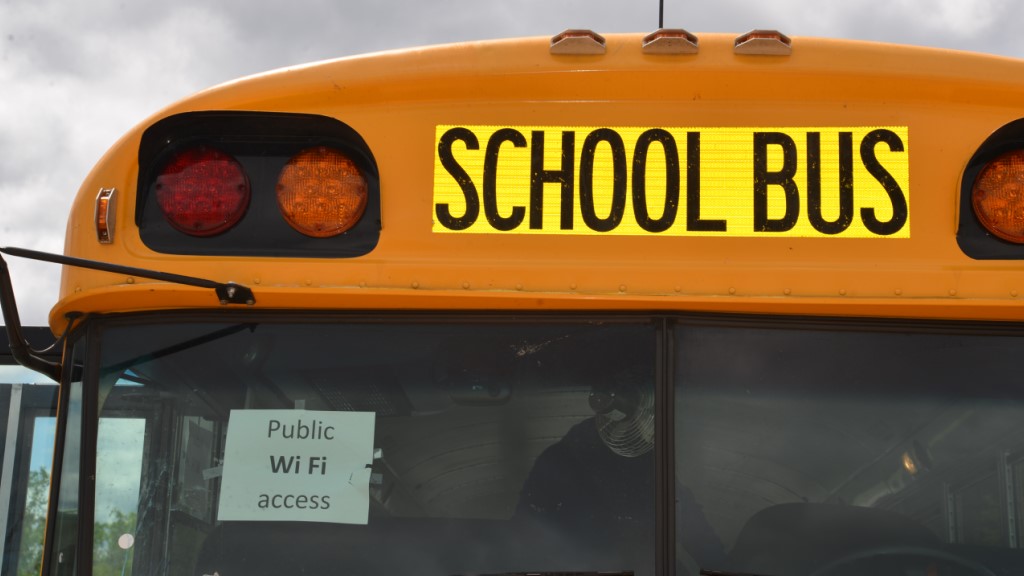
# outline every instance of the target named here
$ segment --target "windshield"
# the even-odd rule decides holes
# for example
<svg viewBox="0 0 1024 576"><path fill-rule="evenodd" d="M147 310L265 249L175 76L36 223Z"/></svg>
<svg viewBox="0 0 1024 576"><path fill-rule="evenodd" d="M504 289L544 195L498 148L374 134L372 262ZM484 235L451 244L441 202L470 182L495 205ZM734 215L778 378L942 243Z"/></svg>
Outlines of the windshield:
<svg viewBox="0 0 1024 576"><path fill-rule="evenodd" d="M557 319L541 317L471 321L457 318L286 322L265 317L248 324L205 322L153 324L108 321L81 340L100 361L84 385L97 407L93 546L76 557L95 574L248 575L306 574L429 575L557 573L655 574L656 565L694 576L701 570L764 575L981 576L1022 573L1021 535L1024 515L1024 401L1019 380L1020 334L1004 328L711 318Z"/></svg>
<svg viewBox="0 0 1024 576"><path fill-rule="evenodd" d="M675 329L675 470L680 489L692 494L729 553L722 563L733 571L777 575L914 576L1024 574L1024 555L1019 552L1024 489L1024 393L1019 366L1023 344L1018 333L969 331L966 327L830 324L775 321L775 325L692 321Z"/></svg>
<svg viewBox="0 0 1024 576"><path fill-rule="evenodd" d="M126 326L104 330L100 372L93 559L94 572L149 574L336 574L439 574L474 574L547 570L627 571L654 574L653 402L656 333L651 322L395 323ZM117 539L130 533L132 547L122 552Z"/></svg>

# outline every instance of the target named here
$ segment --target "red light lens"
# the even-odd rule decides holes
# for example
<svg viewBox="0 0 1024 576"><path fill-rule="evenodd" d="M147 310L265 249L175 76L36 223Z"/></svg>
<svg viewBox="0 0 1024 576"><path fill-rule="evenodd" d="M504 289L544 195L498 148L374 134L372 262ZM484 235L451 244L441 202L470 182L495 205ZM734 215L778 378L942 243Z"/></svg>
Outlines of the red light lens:
<svg viewBox="0 0 1024 576"><path fill-rule="evenodd" d="M233 157L218 150L203 146L182 151L172 158L156 179L156 199L169 223L176 229L186 234L203 237L216 235L229 229L239 222L247 209L250 198L250 187L248 179L241 166Z"/></svg>

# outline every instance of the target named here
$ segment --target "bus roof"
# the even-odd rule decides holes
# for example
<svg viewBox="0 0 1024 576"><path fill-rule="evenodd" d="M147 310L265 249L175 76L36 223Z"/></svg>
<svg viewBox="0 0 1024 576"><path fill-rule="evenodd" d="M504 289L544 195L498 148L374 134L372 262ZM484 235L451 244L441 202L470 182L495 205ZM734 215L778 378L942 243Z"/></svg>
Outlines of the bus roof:
<svg viewBox="0 0 1024 576"><path fill-rule="evenodd" d="M552 55L549 37L469 43L366 55L293 67L228 83L184 99L145 121L115 144L86 179L71 209L66 246L67 255L248 285L255 292L257 309L683 310L938 318L1023 319L1024 267L1013 257L968 255L958 242L963 172L986 138L1021 117L1024 65L1016 60L941 50L794 37L790 55L737 55L733 35L700 35L697 54L644 54L641 35L607 35L604 54ZM164 119L207 111L245 111L323 116L339 120L359 134L372 154L379 175L380 231L376 245L364 255L344 258L173 254L155 250L140 239L137 194L140 178L140 145L147 130ZM221 307L212 291L66 266L50 326L61 332L66 313ZM118 189L113 243L98 243L94 222L99 189ZM487 178L496 178L499 199L466 228L471 192L486 196ZM551 178L531 206L531 152L542 142L546 151L538 166ZM565 203L557 177L562 155L570 158L572 201ZM668 194L673 169L679 179L676 207ZM852 179L852 204L843 205L843 179ZM815 177L821 190L817 205L808 193ZM648 208L638 211L637 185ZM674 145L679 165L667 160ZM447 227L444 215L463 224ZM635 183L642 169L649 182Z"/></svg>

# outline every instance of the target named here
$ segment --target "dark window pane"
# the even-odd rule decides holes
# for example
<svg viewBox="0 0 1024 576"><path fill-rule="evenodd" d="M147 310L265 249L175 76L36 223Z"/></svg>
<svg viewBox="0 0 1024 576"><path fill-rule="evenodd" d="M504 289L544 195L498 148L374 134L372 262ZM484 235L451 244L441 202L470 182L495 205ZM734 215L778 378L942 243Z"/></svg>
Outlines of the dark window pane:
<svg viewBox="0 0 1024 576"><path fill-rule="evenodd" d="M547 571L631 571L654 576L654 429L655 327L648 322L540 321L528 322L429 323L195 324L112 326L104 330L99 388L100 424L97 501L109 509L96 514L94 565L126 566L126 574L236 574L333 573L342 565L351 573L439 575ZM133 533L132 547L124 554L113 545L125 533ZM106 427L132 433L103 435Z"/></svg>
<svg viewBox="0 0 1024 576"><path fill-rule="evenodd" d="M681 324L676 331L676 473L680 502L694 501L692 510L680 510L681 565L692 559L701 566L762 574L978 574L976 562L984 562L997 573L1017 573L1024 569L1024 555L1016 551L1017 488L1009 463L1024 450L1024 386L1020 379L1021 337L1009 331L991 335L978 330L833 323L786 323L695 322Z"/></svg>

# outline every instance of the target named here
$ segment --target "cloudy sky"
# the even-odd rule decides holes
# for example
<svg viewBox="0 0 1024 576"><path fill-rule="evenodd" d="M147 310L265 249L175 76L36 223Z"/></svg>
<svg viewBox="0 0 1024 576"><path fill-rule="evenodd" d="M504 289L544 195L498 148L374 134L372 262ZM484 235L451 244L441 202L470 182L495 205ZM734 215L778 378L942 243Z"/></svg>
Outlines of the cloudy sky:
<svg viewBox="0 0 1024 576"><path fill-rule="evenodd" d="M244 75L303 62L420 45L517 36L549 36L567 28L590 28L600 32L648 32L658 27L658 0L284 0L178 0L170 3L145 0L0 0L0 245L61 252L68 205L91 166L122 133L158 109L197 90ZM664 25L693 31L742 33L754 28L776 28L791 36L819 36L903 43L1024 57L1024 3L1012 0L666 0ZM42 324L57 295L58 267L9 259L24 324Z"/></svg>

